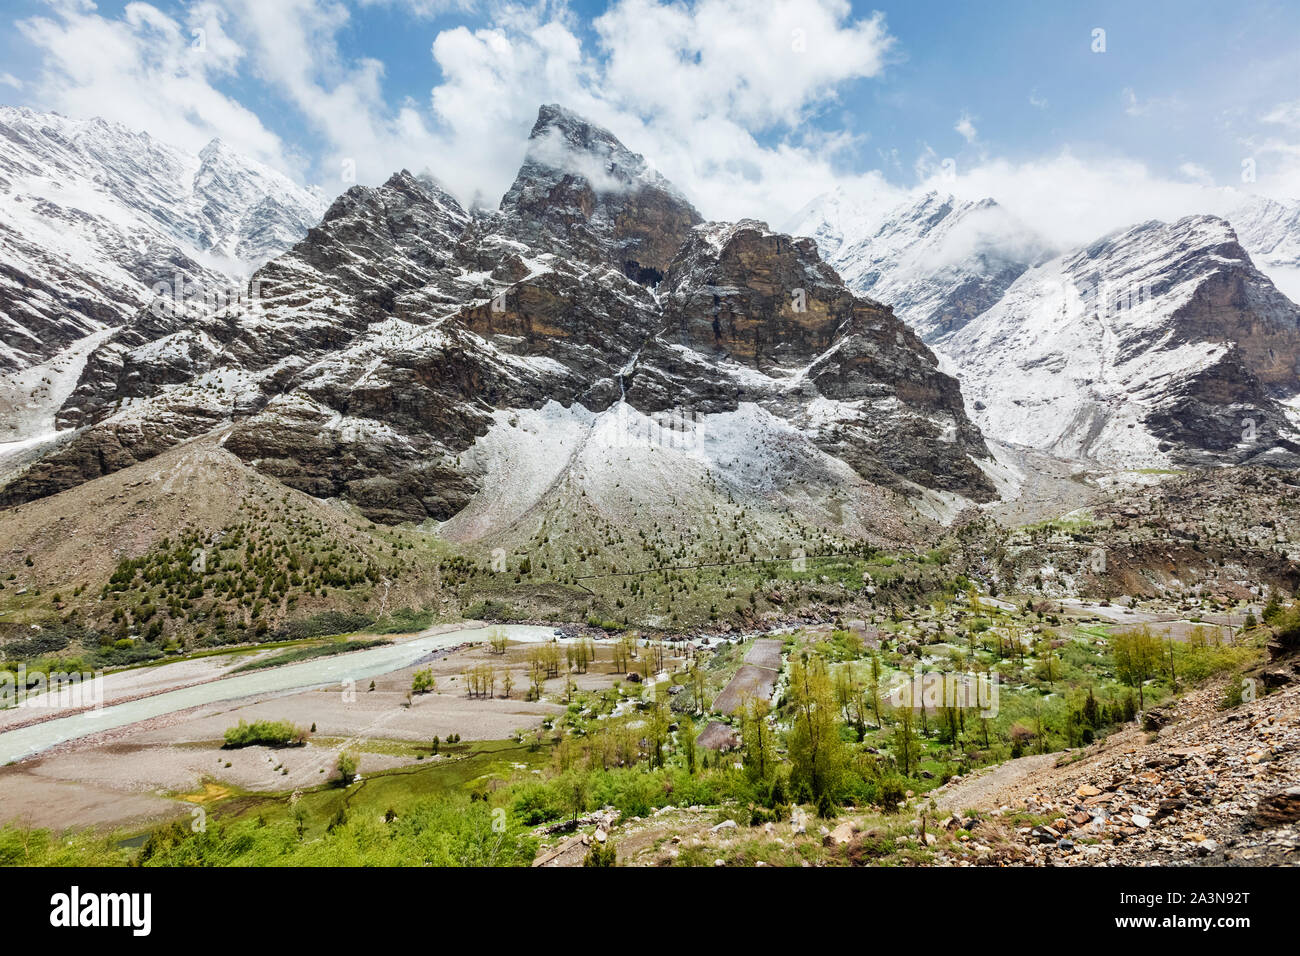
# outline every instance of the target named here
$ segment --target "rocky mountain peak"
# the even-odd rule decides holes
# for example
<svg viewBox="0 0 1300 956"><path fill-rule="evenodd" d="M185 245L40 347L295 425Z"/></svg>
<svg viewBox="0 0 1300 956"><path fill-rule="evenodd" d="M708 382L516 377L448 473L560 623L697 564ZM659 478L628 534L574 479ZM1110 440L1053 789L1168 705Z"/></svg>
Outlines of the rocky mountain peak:
<svg viewBox="0 0 1300 956"><path fill-rule="evenodd" d="M213 137L199 152L199 158L205 162L212 162L223 157L229 157L233 158L234 152L218 137Z"/></svg>
<svg viewBox="0 0 1300 956"><path fill-rule="evenodd" d="M589 261L609 263L637 281L656 284L689 231L703 218L672 184L649 166L644 157L627 149L612 133L557 105L542 106L532 131L525 160L500 206L508 231L523 240Z"/></svg>

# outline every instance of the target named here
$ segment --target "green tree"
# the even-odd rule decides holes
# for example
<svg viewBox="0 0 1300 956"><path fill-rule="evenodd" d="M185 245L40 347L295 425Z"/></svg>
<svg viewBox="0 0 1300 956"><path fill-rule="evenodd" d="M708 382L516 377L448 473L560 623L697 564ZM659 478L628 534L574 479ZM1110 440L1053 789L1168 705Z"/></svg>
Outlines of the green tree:
<svg viewBox="0 0 1300 956"><path fill-rule="evenodd" d="M869 658L869 668L867 685L869 690L872 707L878 728L881 724L879 704L881 679L882 675L880 660L877 652L873 649Z"/></svg>
<svg viewBox="0 0 1300 956"><path fill-rule="evenodd" d="M915 712L912 705L912 688L909 683L903 689L904 700L893 710L896 721L892 745L895 758L904 777L909 776L917 769L920 758L920 744L915 725Z"/></svg>
<svg viewBox="0 0 1300 956"><path fill-rule="evenodd" d="M678 745L685 755L688 773L693 775L696 771L696 743L697 735L693 720L686 718L681 723L678 733Z"/></svg>
<svg viewBox="0 0 1300 956"><path fill-rule="evenodd" d="M571 769L564 774L560 781L560 789L565 807L570 812L572 821L576 823L577 819L586 809L589 791L589 781L588 776L584 771L577 769Z"/></svg>
<svg viewBox="0 0 1300 956"><path fill-rule="evenodd" d="M1139 709L1144 709L1144 683L1156 674L1162 655L1162 649L1159 641L1147 627L1143 627L1114 635L1111 641L1111 647L1118 677L1123 683L1137 690L1139 697Z"/></svg>
<svg viewBox="0 0 1300 956"><path fill-rule="evenodd" d="M351 751L345 750L340 752L336 764L336 770L340 784L346 786L354 781L358 773L359 766L356 754Z"/></svg>
<svg viewBox="0 0 1300 956"><path fill-rule="evenodd" d="M792 783L796 790L806 787L814 802L820 802L824 795L834 798L839 790L847 757L847 750L839 731L833 687L825 660L818 656L804 657L792 660L790 676L790 692L793 715L793 721L788 741Z"/></svg>
<svg viewBox="0 0 1300 956"><path fill-rule="evenodd" d="M774 771L776 763L775 747L772 730L768 722L769 705L765 699L750 696L745 702L741 712L742 750L742 763L747 777L752 783L766 782Z"/></svg>
<svg viewBox="0 0 1300 956"><path fill-rule="evenodd" d="M422 694L429 693L435 690L436 682L431 667L414 672L411 691L416 694Z"/></svg>

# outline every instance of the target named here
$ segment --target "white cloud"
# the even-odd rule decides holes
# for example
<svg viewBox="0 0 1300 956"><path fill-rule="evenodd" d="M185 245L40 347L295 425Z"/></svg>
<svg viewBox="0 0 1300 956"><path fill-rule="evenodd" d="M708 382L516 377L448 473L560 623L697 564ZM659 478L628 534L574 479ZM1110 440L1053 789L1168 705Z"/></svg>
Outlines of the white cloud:
<svg viewBox="0 0 1300 956"><path fill-rule="evenodd" d="M1202 165L1189 161L1178 165L1177 172L1181 177L1201 185L1213 185L1214 181L1213 175Z"/></svg>
<svg viewBox="0 0 1300 956"><path fill-rule="evenodd" d="M822 105L845 80L877 76L893 42L879 13L853 21L846 0L778 0L758 5L741 0L699 0L691 7L648 0L620 0L593 23L608 61L602 76L602 89L609 97L644 115L684 124L703 118L723 117L752 129L797 123L811 105Z"/></svg>
<svg viewBox="0 0 1300 956"><path fill-rule="evenodd" d="M1284 125L1290 127L1300 129L1300 100L1279 104L1260 118L1262 122Z"/></svg>
<svg viewBox="0 0 1300 956"><path fill-rule="evenodd" d="M213 2L192 5L183 23L146 2L129 3L118 20L99 16L90 4L52 4L51 14L18 21L18 30L45 55L37 78L27 86L30 99L41 107L77 116L99 116L135 128L143 128L167 142L196 151L217 135L239 151L282 168L292 165L282 141L265 127L257 115L213 86L219 79L232 75L243 59L244 51L226 32L223 11Z"/></svg>
<svg viewBox="0 0 1300 956"><path fill-rule="evenodd" d="M1249 185L1252 191L1276 198L1291 198L1300 197L1300 143L1276 137L1248 137L1241 141L1246 153L1242 160L1243 171L1248 168L1253 180Z"/></svg>
<svg viewBox="0 0 1300 956"><path fill-rule="evenodd" d="M344 0L208 0L192 9L183 24L144 3L131 3L117 20L90 10L60 9L55 16L25 20L22 29L46 57L34 103L77 115L103 114L192 149L217 134L237 148L282 167L293 166L286 146L252 113L219 90L229 78L259 81L287 104L324 147L316 147L314 176L328 192L345 187L338 174L347 161L361 183L379 182L401 167L433 172L463 199L495 203L515 175L539 104L556 101L608 127L688 194L708 217L758 215L778 223L831 183L862 178L837 172L837 163L862 142L845 134L812 133L804 121L833 102L846 83L879 75L894 43L880 14L857 17L846 0L776 0L758 6L742 0L618 0L590 25L595 41L584 49L578 22L563 0L494 6L487 26L446 28L431 38L431 65L442 73L425 102L388 103L383 95L384 64L343 54L338 39L352 19ZM383 4L425 16L463 7L461 0L353 0L363 6ZM188 49L192 29L206 29L206 54L199 58Z"/></svg>
<svg viewBox="0 0 1300 956"><path fill-rule="evenodd" d="M432 91L433 110L466 169L436 169L463 196L470 180L486 195L499 196L508 185L523 153L523 140L541 102L557 101L607 127L683 190L709 218L760 216L781 223L815 194L841 179L834 161L861 142L845 134L809 133L800 121L833 100L840 83L878 75L893 42L880 15L855 20L844 0L787 0L756 6L733 0L701 0L690 7L647 0L620 0L593 23L598 49L584 51L566 11L511 7L498 14L493 27L472 31L463 27L439 33L432 50L445 80ZM756 135L775 130L774 141L761 145Z"/></svg>
<svg viewBox="0 0 1300 956"><path fill-rule="evenodd" d="M974 143L977 137L977 130L972 119L967 113L963 112L953 129L964 138L967 143Z"/></svg>
<svg viewBox="0 0 1300 956"><path fill-rule="evenodd" d="M475 5L475 0L357 0L358 5L363 8L370 7L390 7L402 9L414 16L422 18L429 18L450 12L471 10Z"/></svg>
<svg viewBox="0 0 1300 956"><path fill-rule="evenodd" d="M1054 156L1025 162L992 160L962 171L951 181L938 176L923 182L921 188L951 192L968 199L994 198L1014 217L1062 249L1088 243L1111 231L1150 219L1172 220L1196 212L1223 214L1232 204L1232 197L1199 184L1164 178L1152 172L1145 164L1122 158L1084 158L1067 149Z"/></svg>
<svg viewBox="0 0 1300 956"><path fill-rule="evenodd" d="M22 81L8 72L0 73L0 85L7 86L17 90L23 89L24 85Z"/></svg>
<svg viewBox="0 0 1300 956"><path fill-rule="evenodd" d="M494 204L511 183L540 103L559 102L607 127L677 185L711 218L757 216L779 226L813 197L834 187L871 197L873 207L909 194L877 172L848 173L845 160L863 154L864 139L807 123L885 68L896 45L880 15L855 16L846 0L778 0L758 5L739 0L618 0L591 24L581 24L563 0L526 4L498 3L480 27L457 26L430 33L430 87L426 100L389 102L384 93L384 63L345 54L339 44L354 15L345 0L204 0L178 19L146 3L132 2L115 18L88 7L55 4L50 14L21 21L19 28L44 55L43 67L23 93L35 105L78 115L104 115L194 149L216 134L248 154L292 170L297 156L250 110L224 91L232 80L262 84L315 136L313 177L329 192L344 188L338 172L344 159L353 160L361 183L380 182L400 167L433 172L463 199ZM1016 217L1065 246L1145 218L1166 218L1205 209L1211 175L1191 161L1164 177L1124 157L1083 157L1068 149L1036 160L1012 163L978 154L967 168L924 146L912 169L919 187L998 199ZM1257 158L1261 193L1300 195L1300 145L1274 137L1243 141L1244 154ZM355 7L385 4L423 17L462 7L462 0L351 0ZM1133 88L1124 88L1121 102L1133 117L1183 108L1176 97L1141 100ZM1300 127L1300 102L1280 104L1261 119L1269 124ZM897 176L906 166L896 147L876 145L881 164ZM978 150L977 118L963 112L953 129ZM195 30L205 31L202 56L191 49ZM1030 104L1045 109L1047 100L1032 90Z"/></svg>
<svg viewBox="0 0 1300 956"><path fill-rule="evenodd" d="M1144 117L1156 114L1166 114L1182 110L1184 106L1183 101L1176 96L1155 97L1142 100L1131 87L1125 87L1121 92L1121 99L1124 105L1124 110L1127 115L1134 117Z"/></svg>

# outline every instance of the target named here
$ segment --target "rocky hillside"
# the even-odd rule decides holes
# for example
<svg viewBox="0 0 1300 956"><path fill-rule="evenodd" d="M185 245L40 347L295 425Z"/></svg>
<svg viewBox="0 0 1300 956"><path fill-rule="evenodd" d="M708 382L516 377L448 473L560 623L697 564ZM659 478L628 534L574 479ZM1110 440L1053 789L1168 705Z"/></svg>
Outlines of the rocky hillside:
<svg viewBox="0 0 1300 956"><path fill-rule="evenodd" d="M1300 739L1300 687L1292 686L1264 698L1262 683L1256 699L1222 710L1223 685L1194 692L1171 709L1147 714L1148 737L1135 728L1053 765L1053 758L1021 758L1044 765L1018 783L998 787L997 777L1014 778L1014 763L956 786L943 799L947 806L985 808L998 817L1025 816L1046 821L1038 825L1024 823L1015 830L1016 849L1007 856L1029 865L1294 865L1300 842L1300 789L1295 786ZM982 803L971 801L976 792L982 795Z"/></svg>
<svg viewBox="0 0 1300 956"><path fill-rule="evenodd" d="M1300 504L1300 485L1293 470L1272 468L1222 468L1163 474L1133 473L1076 484L1071 497L1059 497L1054 518L1004 527L995 523L993 509L958 525L958 538L963 550L959 568L972 577L1009 593L1032 592L1055 598L1082 597L1118 601L1153 598L1185 603L1184 614L1196 616L1202 597L1225 604L1259 599L1270 589L1291 593L1300 587L1299 523L1294 516Z"/></svg>
<svg viewBox="0 0 1300 956"><path fill-rule="evenodd" d="M166 641L194 640L203 645L266 638L289 623L327 614L352 615L336 619L335 629L347 630L407 607L445 614L449 598L439 587L438 558L428 536L372 525L352 512L292 490L250 468L221 447L220 433L173 447L153 459L41 501L0 511L0 535L12 545L0 566L0 648L11 659L57 652L108 654L116 664L155 658ZM146 637L134 651L117 659L106 649L113 639Z"/></svg>
<svg viewBox="0 0 1300 956"><path fill-rule="evenodd" d="M843 521L852 508L823 509L822 500L838 495L947 493L986 501L994 489L975 460L989 457L982 438L965 414L955 380L939 371L933 355L889 309L848 291L810 242L773 233L760 223L704 224L689 202L612 136L560 107L542 107L524 166L496 212L469 212L431 179L400 172L380 187L355 187L339 197L302 242L254 273L246 301L218 309L143 309L93 351L59 416L66 440L2 489L6 504L35 500L150 458L178 442L224 427L223 448L266 474L310 495L347 499L374 521L451 520L494 486L499 468L535 476L519 513L551 497L564 482L597 478L634 502L642 494L633 455L612 454L599 477L577 467L576 449L596 439L611 447L648 447L688 490L710 475L732 492L767 500L820 473L812 501L821 521ZM572 443L529 444L519 422L533 413L569 420ZM463 533L481 538L496 526L486 518Z"/></svg>

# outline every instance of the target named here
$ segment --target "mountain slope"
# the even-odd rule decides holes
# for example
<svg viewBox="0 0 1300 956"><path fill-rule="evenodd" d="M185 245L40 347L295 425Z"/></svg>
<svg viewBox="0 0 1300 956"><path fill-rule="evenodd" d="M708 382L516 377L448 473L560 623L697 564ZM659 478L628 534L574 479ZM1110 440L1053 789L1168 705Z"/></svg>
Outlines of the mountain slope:
<svg viewBox="0 0 1300 956"><path fill-rule="evenodd" d="M1244 247L1261 270L1268 274L1281 291L1294 301L1300 301L1300 200L1275 200L1260 196L1252 196L1229 211L1227 216Z"/></svg>
<svg viewBox="0 0 1300 956"><path fill-rule="evenodd" d="M959 368L963 390L981 427L1003 439L1064 455L1128 467L1167 463L1223 463L1293 459L1295 432L1280 401L1300 392L1296 363L1300 348L1300 312L1252 263L1226 221L1196 215L1171 224L1149 221L1029 270L1014 283L996 305L944 340L942 346Z"/></svg>
<svg viewBox="0 0 1300 956"><path fill-rule="evenodd" d="M0 107L0 371L21 369L44 361L83 336L119 324L154 298L154 286L165 283L169 295L226 292L237 277L296 242L324 209L321 199L280 174L238 155L215 139L197 157L161 143L144 134L96 119L82 121L20 108Z"/></svg>
<svg viewBox="0 0 1300 956"><path fill-rule="evenodd" d="M893 306L899 316L929 344L957 330L994 304L1027 267L1045 258L1048 246L991 199L972 202L930 192L879 215L864 215L865 210L829 198L807 209L793 231L813 237L823 254L852 290Z"/></svg>
<svg viewBox="0 0 1300 956"><path fill-rule="evenodd" d="M371 525L352 511L296 492L250 468L221 447L220 432L172 447L150 460L34 503L0 511L0 534L10 545L4 567L5 587L0 593L0 642L9 656L63 651L69 640L82 642L84 652L112 655L111 639L143 637L117 664L159 656L164 641L184 635L201 646L265 638L289 621L340 611L372 618L406 607L436 607L445 596L438 585L438 556L427 536Z"/></svg>

